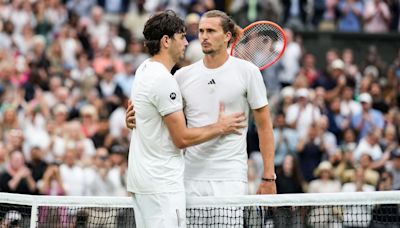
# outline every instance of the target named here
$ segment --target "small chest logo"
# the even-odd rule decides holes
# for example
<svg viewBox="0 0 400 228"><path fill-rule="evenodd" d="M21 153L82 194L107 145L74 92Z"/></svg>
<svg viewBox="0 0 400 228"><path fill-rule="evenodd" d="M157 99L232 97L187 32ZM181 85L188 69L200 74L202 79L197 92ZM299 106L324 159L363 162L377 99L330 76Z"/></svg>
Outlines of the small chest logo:
<svg viewBox="0 0 400 228"><path fill-rule="evenodd" d="M176 98L176 93L173 92L170 94L170 98L173 100L177 99Z"/></svg>

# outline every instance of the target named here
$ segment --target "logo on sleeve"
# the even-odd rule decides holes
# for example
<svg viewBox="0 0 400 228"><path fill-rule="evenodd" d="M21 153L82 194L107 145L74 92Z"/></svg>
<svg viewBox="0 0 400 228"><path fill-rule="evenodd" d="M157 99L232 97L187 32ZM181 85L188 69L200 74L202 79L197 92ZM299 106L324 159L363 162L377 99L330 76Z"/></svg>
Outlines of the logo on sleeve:
<svg viewBox="0 0 400 228"><path fill-rule="evenodd" d="M173 92L170 94L170 98L173 100L177 99L176 98L176 93Z"/></svg>

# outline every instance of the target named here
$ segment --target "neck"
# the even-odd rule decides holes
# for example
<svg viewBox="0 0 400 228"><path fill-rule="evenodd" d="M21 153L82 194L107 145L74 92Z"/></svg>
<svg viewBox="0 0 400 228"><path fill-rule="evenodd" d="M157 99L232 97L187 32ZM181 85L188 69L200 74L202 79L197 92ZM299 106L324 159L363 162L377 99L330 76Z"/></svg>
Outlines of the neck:
<svg viewBox="0 0 400 228"><path fill-rule="evenodd" d="M161 53L154 55L151 59L154 61L160 62L162 64L167 68L169 72L171 71L173 67L176 63L165 53Z"/></svg>
<svg viewBox="0 0 400 228"><path fill-rule="evenodd" d="M204 58L203 57L203 62L206 67L211 69L220 67L221 66L228 60L229 56L229 55L226 51L226 50L221 51L221 52L213 54L206 54Z"/></svg>

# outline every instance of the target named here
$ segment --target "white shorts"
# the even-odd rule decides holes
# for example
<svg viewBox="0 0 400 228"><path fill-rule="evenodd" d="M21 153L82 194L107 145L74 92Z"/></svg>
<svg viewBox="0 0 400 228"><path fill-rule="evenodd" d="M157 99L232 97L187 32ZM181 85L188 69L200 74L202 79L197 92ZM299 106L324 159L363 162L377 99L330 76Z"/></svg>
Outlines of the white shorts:
<svg viewBox="0 0 400 228"><path fill-rule="evenodd" d="M186 226L186 207L185 192L178 192L176 193L154 194L135 194L132 196L133 200L135 217L136 227L139 228L154 228L167 227L176 228L174 227L185 228Z"/></svg>
<svg viewBox="0 0 400 228"><path fill-rule="evenodd" d="M213 181L191 180L184 180L186 195L187 197L210 196L227 196L248 195L248 186L246 182L240 181Z"/></svg>
<svg viewBox="0 0 400 228"><path fill-rule="evenodd" d="M198 209L192 209L188 208L187 212L188 228L199 228L203 227L212 228L240 228L244 226L244 207L227 207L221 206L221 207ZM215 196L229 196L246 195L248 187L246 182L240 181L207 181L189 180L185 180L186 197Z"/></svg>

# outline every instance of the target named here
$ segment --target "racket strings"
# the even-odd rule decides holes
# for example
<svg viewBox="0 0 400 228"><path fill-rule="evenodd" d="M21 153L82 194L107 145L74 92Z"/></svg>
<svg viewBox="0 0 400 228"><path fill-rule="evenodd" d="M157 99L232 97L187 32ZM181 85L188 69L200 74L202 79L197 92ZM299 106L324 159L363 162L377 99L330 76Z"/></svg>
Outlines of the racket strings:
<svg viewBox="0 0 400 228"><path fill-rule="evenodd" d="M284 33L280 29L275 26L271 24L261 23L244 30L242 37L241 37L233 48L232 54L236 57L252 62L260 68L268 66L274 63L280 56L284 49Z"/></svg>

